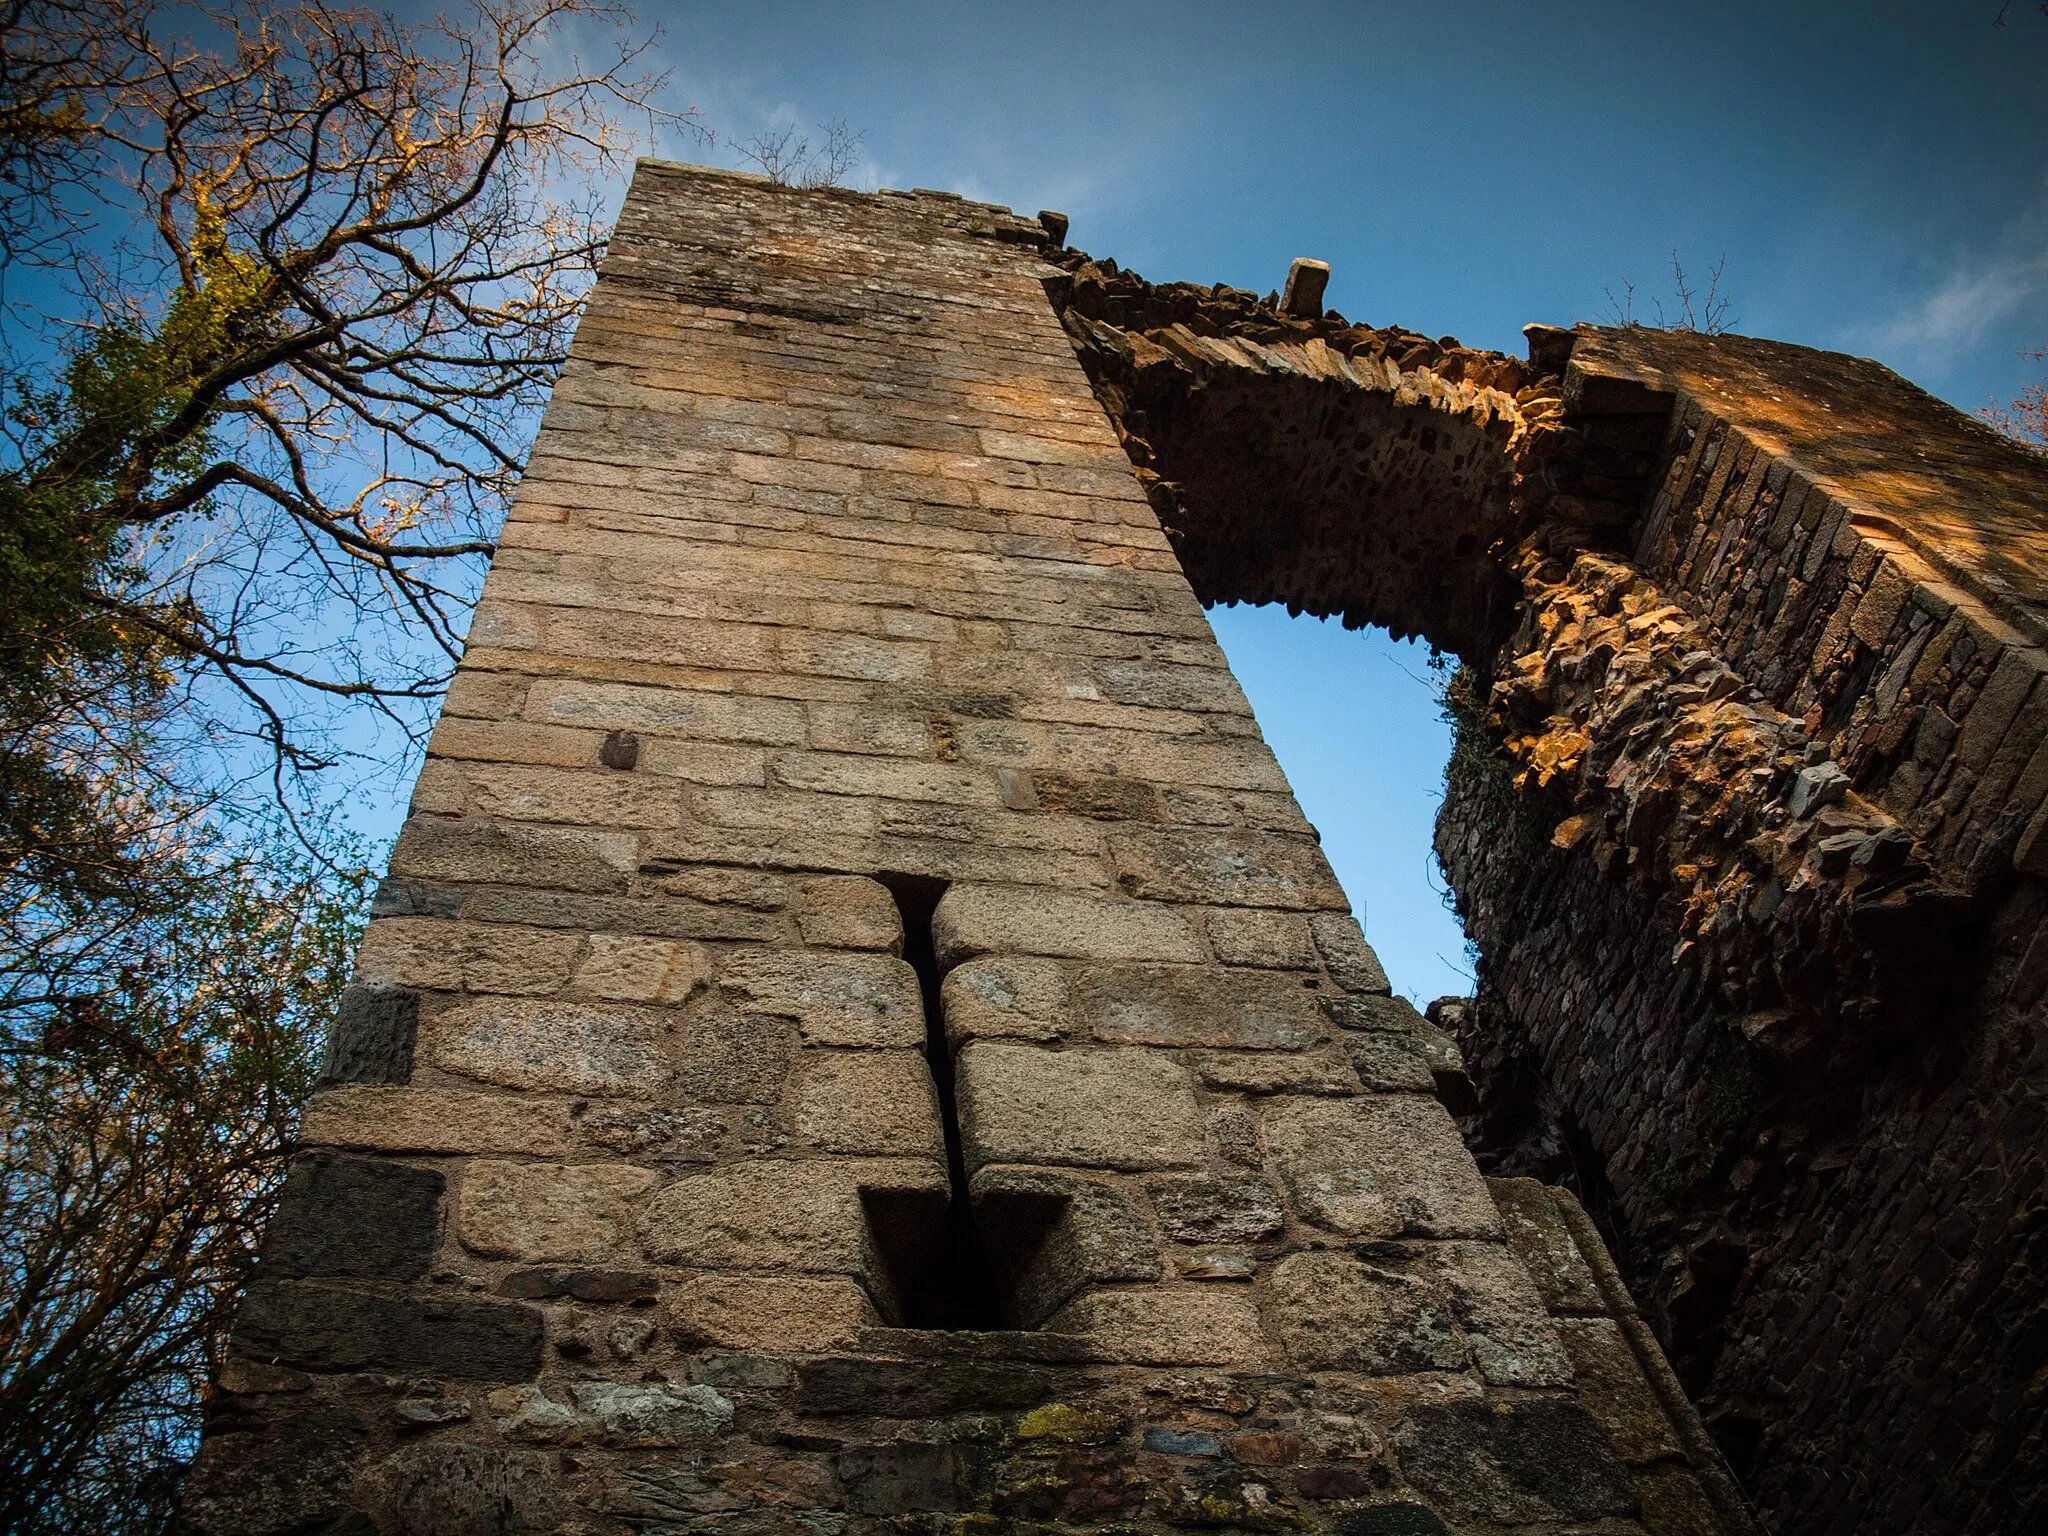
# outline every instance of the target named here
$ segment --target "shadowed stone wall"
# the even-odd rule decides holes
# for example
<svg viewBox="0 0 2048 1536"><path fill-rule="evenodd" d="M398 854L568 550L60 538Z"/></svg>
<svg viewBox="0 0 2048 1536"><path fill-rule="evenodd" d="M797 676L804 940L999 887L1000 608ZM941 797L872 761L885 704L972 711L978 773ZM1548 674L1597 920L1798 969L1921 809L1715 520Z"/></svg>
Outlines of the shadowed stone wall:
<svg viewBox="0 0 2048 1536"><path fill-rule="evenodd" d="M793 192L747 177L644 164L504 536L340 1018L322 1090L214 1399L184 1518L191 1533L1019 1532L1044 1530L1743 1531L1747 1518L1582 1210L1533 1180L1484 1181L1436 1093L1466 1087L1455 1046L1390 991L1209 632L1197 599L1046 295L1064 282L1042 225L940 195ZM1515 511L1484 420L1456 435L1490 518ZM1464 549L1475 626L1502 586ZM1378 471L1408 483L1428 461L1394 448ZM1369 445L1385 424L1375 405L1344 424Z"/></svg>
<svg viewBox="0 0 2048 1536"><path fill-rule="evenodd" d="M1438 838L1490 963L1466 1030L1488 1103L1474 1129L1493 1166L1561 1175L1579 1165L1687 1387L1764 1507L1787 1530L2030 1531L2048 1516L2041 1371L2047 1356L2039 1000L2048 977L2039 838L2048 783L2038 551L2048 525L2048 478L2039 462L1871 363L1748 340L1602 334L1581 339L1572 368L1640 380L1672 402L1664 444L1626 557L1553 563L1493 687L1510 760L1528 764L1578 732L1584 756L1517 794L1501 772L1457 771ZM1688 819L1719 828L1720 856L1657 872L1656 844Z"/></svg>
<svg viewBox="0 0 2048 1536"><path fill-rule="evenodd" d="M1069 331L1203 599L1269 601L1422 634L1467 662L1450 698L1462 720L1436 843L1481 957L1479 996L1430 1010L1458 1038L1477 1094L1463 1125L1485 1168L1566 1180L1603 1221L1683 1383L1772 1522L1796 1531L2025 1531L2043 1522L2042 1368L2048 1361L2040 1000L2048 988L2048 700L2042 644L2048 480L2040 461L1870 362L1743 338L1531 327L1527 362L1220 289L1152 284L1075 254L1060 298Z"/></svg>

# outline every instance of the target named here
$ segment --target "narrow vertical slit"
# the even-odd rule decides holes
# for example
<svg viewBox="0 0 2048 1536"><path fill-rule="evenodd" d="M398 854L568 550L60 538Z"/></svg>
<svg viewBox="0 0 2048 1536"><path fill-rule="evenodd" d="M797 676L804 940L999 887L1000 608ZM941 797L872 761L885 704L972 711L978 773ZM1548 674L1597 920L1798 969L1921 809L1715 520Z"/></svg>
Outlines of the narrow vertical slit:
<svg viewBox="0 0 2048 1536"><path fill-rule="evenodd" d="M904 934L903 956L920 978L926 1033L925 1054L941 1112L951 1194L941 1229L915 1271L901 1289L904 1326L930 1330L991 1331L1006 1327L1005 1287L980 1232L970 1198L956 1098L953 1062L941 1003L941 982L932 933L932 917L946 884L917 876L882 876L898 907Z"/></svg>

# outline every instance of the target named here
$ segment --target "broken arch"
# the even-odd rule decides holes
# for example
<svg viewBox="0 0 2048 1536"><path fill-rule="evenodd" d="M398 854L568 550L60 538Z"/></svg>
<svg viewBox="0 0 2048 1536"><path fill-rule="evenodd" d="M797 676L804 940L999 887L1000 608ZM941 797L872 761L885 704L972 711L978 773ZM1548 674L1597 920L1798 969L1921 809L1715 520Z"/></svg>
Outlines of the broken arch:
<svg viewBox="0 0 2048 1536"><path fill-rule="evenodd" d="M1484 1164L1573 1181L1606 1218L1635 1290L1725 1453L1772 1513L1803 1524L1845 1470L1877 1487L1914 1418L1875 1424L1838 1371L1842 1338L1896 1333L1921 1302L1896 1290L1851 1288L1824 1319L1798 1301L1836 1234L1880 1224L1921 1173L1904 1146L1983 1139L1967 1079L2045 988L1997 968L1999 923L2029 925L2032 878L2048 873L2048 705L2028 714L2044 623L2036 533L2048 505L2039 467L1873 363L1743 338L1530 326L1527 360L1275 308L1240 290L1162 285L1069 252L1051 297L1202 601L1267 603L1422 637L1467 663L1467 705L1436 843L1482 957L1480 997L1461 1036L1486 1098L1465 1126ZM2019 1366L1969 1350L1921 1365L1938 1380L2006 1381ZM1954 1190L1935 1200L1970 1225L1979 1196Z"/></svg>

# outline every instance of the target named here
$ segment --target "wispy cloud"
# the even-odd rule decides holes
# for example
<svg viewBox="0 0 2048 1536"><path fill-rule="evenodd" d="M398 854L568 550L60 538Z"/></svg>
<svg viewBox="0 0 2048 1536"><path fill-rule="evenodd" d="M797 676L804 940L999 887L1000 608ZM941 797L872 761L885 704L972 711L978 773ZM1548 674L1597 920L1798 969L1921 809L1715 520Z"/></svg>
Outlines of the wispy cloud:
<svg viewBox="0 0 2048 1536"><path fill-rule="evenodd" d="M2030 206L2012 218L1989 247L1955 256L1927 285L1892 313L1868 327L1867 338L1879 354L1938 369L2001 339L2006 331L2015 346L2028 342L2038 344L2025 324L2031 311L2048 308L2048 187L2044 187ZM2016 327L2026 334L2010 336Z"/></svg>
<svg viewBox="0 0 2048 1536"><path fill-rule="evenodd" d="M1932 358L1970 348L1984 341L1996 327L2017 315L2034 295L2048 288L2048 251L2030 259L2000 259L1981 264L1960 266L1909 309L1877 328L1877 337L1894 349Z"/></svg>
<svg viewBox="0 0 2048 1536"><path fill-rule="evenodd" d="M698 53L691 38L670 33L660 44L661 61L673 67L670 105L694 104L718 135L716 145L684 144L682 157L734 168L750 168L738 150L756 137L790 129L817 142L826 123L838 121L865 137L864 153L843 179L857 189L929 187L1032 211L1046 205L1073 214L1079 227L1088 216L1128 198L1132 187L1147 185L1183 138L1179 130L1189 108L1164 86L1131 83L1094 115L1044 113L1016 79L1000 79L978 97L951 81L935 80L927 92L904 94L899 80L852 63L842 70L807 53L786 59L771 52L752 55L721 38L715 60Z"/></svg>
<svg viewBox="0 0 2048 1536"><path fill-rule="evenodd" d="M860 155L842 181L860 190L925 186L1015 207L1026 215L1046 206L1072 215L1077 238L1085 240L1132 198L1133 189L1153 186L1185 146L1189 122L1198 110L1163 81L1119 79L1117 91L1102 93L1088 113L1045 111L1041 92L1023 74L999 71L984 90L968 90L952 79L933 79L927 89L905 90L903 71L882 69L857 49L845 57L811 48L775 49L747 35L704 26L689 6L647 9L668 26L641 63L670 75L662 103L673 110L694 109L713 140L667 126L643 153L736 169L757 169L744 152L751 143L787 130L817 146L828 123L839 121L866 138ZM608 40L605 28L579 17L565 19L546 39L552 62L596 54ZM616 206L624 178L599 190Z"/></svg>

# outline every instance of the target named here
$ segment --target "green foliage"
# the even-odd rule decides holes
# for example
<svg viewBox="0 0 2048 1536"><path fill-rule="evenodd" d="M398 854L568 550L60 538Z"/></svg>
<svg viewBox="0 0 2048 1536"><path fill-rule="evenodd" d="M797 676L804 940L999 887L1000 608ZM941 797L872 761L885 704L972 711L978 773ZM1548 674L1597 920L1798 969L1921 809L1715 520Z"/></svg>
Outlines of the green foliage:
<svg viewBox="0 0 2048 1536"><path fill-rule="evenodd" d="M1453 747L1445 768L1446 800L1471 805L1523 807L1523 798L1512 787L1513 770L1499 752L1501 731L1490 710L1485 677L1469 666L1460 663L1446 674L1439 693L1440 716L1453 727ZM1511 830L1506 826L1491 826L1490 831ZM1489 822L1499 822L1499 816L1489 812Z"/></svg>
<svg viewBox="0 0 2048 1536"><path fill-rule="evenodd" d="M125 559L124 529L145 517L152 499L198 475L219 450L212 428L222 408L217 381L260 354L278 308L271 283L256 262L230 250L203 202L195 263L201 281L175 287L157 324L127 316L96 328L63 368L60 388L22 390L8 408L21 458L0 479L0 659L10 673L60 664L71 653L98 660L149 649L148 640L104 616L98 597L131 583L138 572Z"/></svg>
<svg viewBox="0 0 2048 1536"><path fill-rule="evenodd" d="M19 392L8 413L21 460L0 478L0 866L31 865L44 881L102 893L121 878L116 833L94 820L95 797L81 777L93 757L82 740L107 733L110 720L136 721L162 703L175 678L174 658L162 635L109 601L144 579L127 550L138 504L197 475L218 450L210 425L219 405L196 405L212 379L260 346L276 304L257 264L229 251L217 231L196 243L201 284L176 288L159 325L127 320L102 326L69 360L59 389Z"/></svg>
<svg viewBox="0 0 2048 1536"><path fill-rule="evenodd" d="M338 876L307 858L277 827L198 833L154 858L180 866L182 900L148 911L113 902L16 904L0 942L0 1249L0 1530L140 1532L165 1529L179 1470L196 1437L199 1404L230 1309L250 1266L314 1072L321 1034L345 980L364 916L369 880L359 869Z"/></svg>
<svg viewBox="0 0 2048 1536"><path fill-rule="evenodd" d="M217 1341L249 1265L310 1080L320 1031L346 974L366 895L364 875L317 863L276 826L223 829L204 803L172 791L158 727L179 669L160 636L106 600L141 580L127 547L134 504L195 474L216 449L199 398L211 375L261 331L260 289L244 266L222 258L201 288L178 288L160 323L102 326L67 364L60 388L13 403L20 464L0 482L0 1278L0 1530L146 1532L165 1528Z"/></svg>

